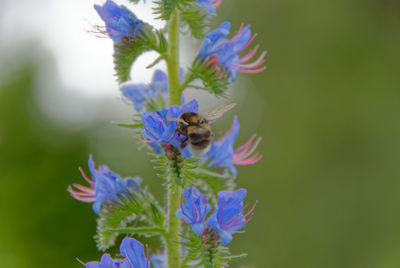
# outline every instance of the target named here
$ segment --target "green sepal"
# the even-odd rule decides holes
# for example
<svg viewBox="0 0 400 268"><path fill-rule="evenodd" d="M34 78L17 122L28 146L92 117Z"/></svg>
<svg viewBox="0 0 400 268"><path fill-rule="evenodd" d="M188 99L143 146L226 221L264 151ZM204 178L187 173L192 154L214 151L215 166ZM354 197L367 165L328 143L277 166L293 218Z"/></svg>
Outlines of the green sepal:
<svg viewBox="0 0 400 268"><path fill-rule="evenodd" d="M217 96L225 97L225 92L228 88L230 81L230 75L224 68L217 72L213 66L207 66L206 60L201 60L197 57L191 67L182 85L183 88L189 87L206 90L211 93ZM197 79L200 79L204 87L200 87L190 84L192 82ZM221 68L223 66L217 65Z"/></svg>

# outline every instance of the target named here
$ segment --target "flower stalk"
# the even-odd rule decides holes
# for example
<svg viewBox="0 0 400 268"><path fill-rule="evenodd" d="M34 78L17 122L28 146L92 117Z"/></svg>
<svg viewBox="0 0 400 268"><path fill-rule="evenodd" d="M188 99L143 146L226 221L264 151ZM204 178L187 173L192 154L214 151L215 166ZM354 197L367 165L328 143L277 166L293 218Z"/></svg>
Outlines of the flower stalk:
<svg viewBox="0 0 400 268"><path fill-rule="evenodd" d="M176 179L172 175L169 179L170 183L168 189L168 229L166 243L168 258L168 267L179 267L180 263L181 253L180 245L178 242L180 238L179 236L181 231L181 220L176 217L175 213L179 207L182 190L180 186L176 181ZM169 25L169 30L168 37L169 45L167 65L168 71L169 91L170 105L179 105L180 103L182 91L179 86L179 14L177 10L173 15ZM174 172L173 175L179 175Z"/></svg>

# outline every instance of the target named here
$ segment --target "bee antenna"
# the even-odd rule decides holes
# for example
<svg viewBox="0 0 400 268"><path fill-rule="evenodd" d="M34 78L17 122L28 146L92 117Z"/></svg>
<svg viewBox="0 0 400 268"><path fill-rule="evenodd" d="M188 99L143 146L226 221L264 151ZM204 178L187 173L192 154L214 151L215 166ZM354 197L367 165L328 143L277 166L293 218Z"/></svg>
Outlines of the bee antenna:
<svg viewBox="0 0 400 268"><path fill-rule="evenodd" d="M167 118L168 121L176 121L177 123L178 119L179 118Z"/></svg>

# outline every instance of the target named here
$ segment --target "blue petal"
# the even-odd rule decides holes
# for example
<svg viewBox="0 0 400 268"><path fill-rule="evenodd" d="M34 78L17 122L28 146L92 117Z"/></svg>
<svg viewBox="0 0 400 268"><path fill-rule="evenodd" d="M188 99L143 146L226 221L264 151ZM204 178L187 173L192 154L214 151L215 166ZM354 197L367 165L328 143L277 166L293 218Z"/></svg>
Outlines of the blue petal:
<svg viewBox="0 0 400 268"><path fill-rule="evenodd" d="M114 268L118 267L116 265L109 254L104 254L101 259L101 262L99 262L95 261L86 263L86 268Z"/></svg>
<svg viewBox="0 0 400 268"><path fill-rule="evenodd" d="M204 222L200 222L202 223L192 224L191 223L191 227L194 232L195 233L199 236L202 236L203 232L204 232L205 226Z"/></svg>
<svg viewBox="0 0 400 268"><path fill-rule="evenodd" d="M195 99L191 100L191 101L187 103L182 106L182 113L191 112L198 113L198 103L196 99Z"/></svg>
<svg viewBox="0 0 400 268"><path fill-rule="evenodd" d="M221 242L223 245L228 245L232 240L232 234L229 232L227 232L223 230L220 232L220 236Z"/></svg>
<svg viewBox="0 0 400 268"><path fill-rule="evenodd" d="M217 13L216 12L216 10L213 4L213 1L209 0L197 0L197 4L200 6L204 7L207 11L213 14Z"/></svg>
<svg viewBox="0 0 400 268"><path fill-rule="evenodd" d="M120 252L122 256L127 258L129 260L121 262L120 267L123 268L132 268L132 266L136 268L146 268L147 264L147 260L144 254L144 248L142 244L138 241L132 238L127 237L123 239L123 240L120 247Z"/></svg>
<svg viewBox="0 0 400 268"><path fill-rule="evenodd" d="M211 215L207 221L208 226L212 229L218 232L220 232L221 231L220 226L218 222L217 215L217 210L215 213Z"/></svg>
<svg viewBox="0 0 400 268"><path fill-rule="evenodd" d="M135 110L139 112L142 110L144 102L148 99L148 93L149 89L148 86L141 84L136 85L134 84L126 84L121 87L121 90L124 96L132 101L134 105Z"/></svg>

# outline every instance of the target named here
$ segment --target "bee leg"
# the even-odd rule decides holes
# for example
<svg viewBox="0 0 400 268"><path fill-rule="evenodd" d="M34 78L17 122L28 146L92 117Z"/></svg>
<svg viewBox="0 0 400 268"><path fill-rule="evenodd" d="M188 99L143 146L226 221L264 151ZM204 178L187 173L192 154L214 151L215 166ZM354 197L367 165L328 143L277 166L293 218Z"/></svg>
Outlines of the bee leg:
<svg viewBox="0 0 400 268"><path fill-rule="evenodd" d="M179 141L180 145L180 146L182 149L186 147L187 144L186 144L188 140L188 139L189 138L185 137Z"/></svg>

